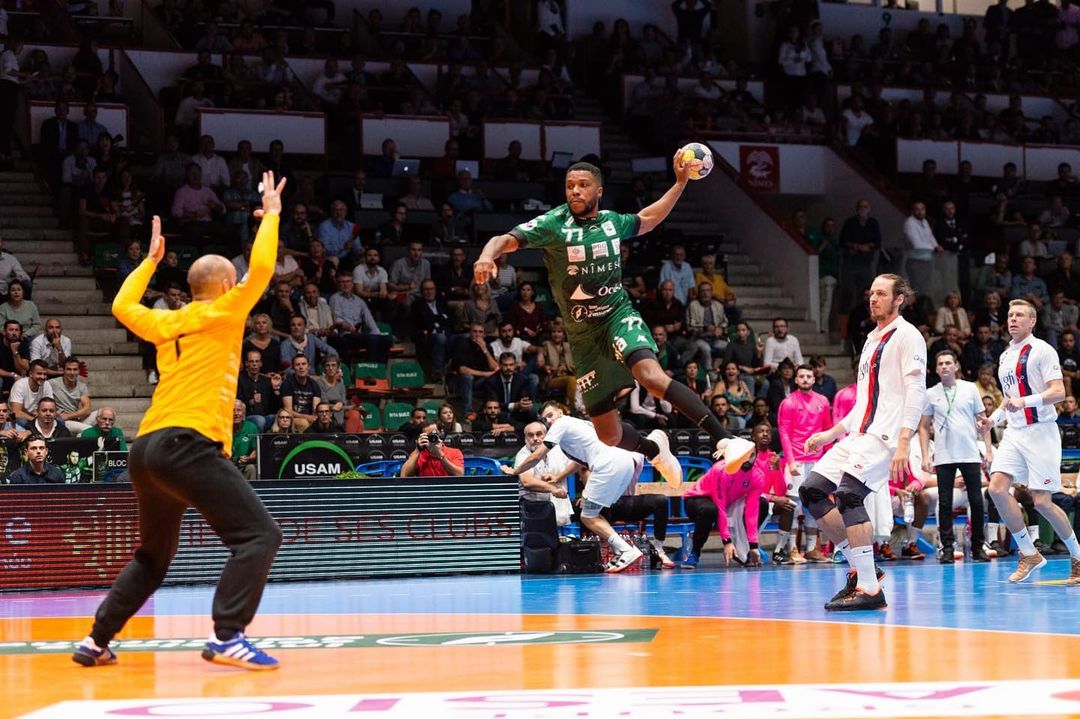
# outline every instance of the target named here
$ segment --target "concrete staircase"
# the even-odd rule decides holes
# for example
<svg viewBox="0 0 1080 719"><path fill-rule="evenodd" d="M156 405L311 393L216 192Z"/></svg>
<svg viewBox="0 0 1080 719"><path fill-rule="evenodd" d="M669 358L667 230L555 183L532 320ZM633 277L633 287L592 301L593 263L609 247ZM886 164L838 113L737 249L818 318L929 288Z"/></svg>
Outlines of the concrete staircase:
<svg viewBox="0 0 1080 719"><path fill-rule="evenodd" d="M153 390L142 370L137 344L129 340L127 332L115 321L96 284L91 268L79 266L73 247L71 232L60 228L52 208L52 199L38 184L32 172L24 169L0 173L0 236L4 241L4 249L14 254L30 274L36 273L33 296L43 320L53 316L61 320L64 334L71 338L73 350L87 365L89 372L88 382L94 407L111 406L116 410L119 425L129 437L133 437Z"/></svg>
<svg viewBox="0 0 1080 719"><path fill-rule="evenodd" d="M789 321L789 332L799 338L804 358L819 354L827 358L827 372L834 377L840 388L854 381L848 357L844 354L840 343L831 341L827 333L818 332L816 324L808 321L809 312L786 293L783 285L767 269L757 266L743 250L737 238L725 237L718 250L727 258L727 278L736 294L745 319L755 333L770 332L772 319L781 315ZM575 112L579 120L602 122L602 149L608 182L629 183L632 178L630 163L631 157L651 155L626 134L621 127L604 116L599 104L593 99L578 93L575 97ZM714 224L705 209L706 196L692 184L675 208L665 225L683 232L686 243L691 250L695 240L713 241L724 234L724 227Z"/></svg>

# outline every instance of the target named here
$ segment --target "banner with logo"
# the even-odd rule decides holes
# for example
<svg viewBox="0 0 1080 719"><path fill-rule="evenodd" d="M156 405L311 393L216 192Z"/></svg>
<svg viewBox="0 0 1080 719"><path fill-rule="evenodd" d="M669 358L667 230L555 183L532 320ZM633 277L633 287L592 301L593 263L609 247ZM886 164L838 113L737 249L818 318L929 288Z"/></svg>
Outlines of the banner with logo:
<svg viewBox="0 0 1080 719"><path fill-rule="evenodd" d="M271 580L341 579L375 576L409 576L482 572L516 572L520 568L518 483L515 477L498 475L433 478L344 479L301 481L257 481L252 486L281 528L284 539L270 574ZM108 585L131 559L139 541L138 514L133 487L126 483L0 486L0 568L0 590ZM183 517L178 552L165 581L172 584L215 582L230 553L198 513L191 509Z"/></svg>
<svg viewBox="0 0 1080 719"><path fill-rule="evenodd" d="M780 174L781 170L779 146L739 145L740 169L740 176L751 188L759 192L768 193L775 193L780 191Z"/></svg>

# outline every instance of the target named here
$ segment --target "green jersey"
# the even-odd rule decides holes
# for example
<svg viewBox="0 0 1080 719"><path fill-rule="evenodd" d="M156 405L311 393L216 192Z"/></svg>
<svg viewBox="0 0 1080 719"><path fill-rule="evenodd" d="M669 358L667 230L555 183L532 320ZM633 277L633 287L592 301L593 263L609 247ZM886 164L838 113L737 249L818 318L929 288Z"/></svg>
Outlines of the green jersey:
<svg viewBox="0 0 1080 719"><path fill-rule="evenodd" d="M622 285L620 242L638 235L640 223L636 215L601 210L596 218L584 220L575 218L565 203L509 231L522 245L542 250L553 295L566 322L567 332L571 339L583 336L601 320L612 318L625 306L630 306L630 299Z"/></svg>

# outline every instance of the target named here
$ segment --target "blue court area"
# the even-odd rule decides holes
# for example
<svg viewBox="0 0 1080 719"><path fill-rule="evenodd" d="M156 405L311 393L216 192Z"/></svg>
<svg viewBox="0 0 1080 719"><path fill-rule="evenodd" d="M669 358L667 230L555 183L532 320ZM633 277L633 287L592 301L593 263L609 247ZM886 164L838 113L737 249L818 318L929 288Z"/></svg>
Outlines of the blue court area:
<svg viewBox="0 0 1080 719"><path fill-rule="evenodd" d="M816 565L797 567L767 567L755 570L715 567L720 555L707 553L699 570L646 570L614 575L546 576L461 576L397 580L386 579L334 582L290 582L269 584L260 606L259 615L434 614L504 615L611 615L783 620L1073 635L1080 635L1080 588L1054 582L1069 576L1068 558L1051 558L1033 581L1017 585L1006 581L1015 566L1015 558L1004 558L985 564L958 563L950 568L931 561L885 563L885 588L890 607L882 612L826 613L821 606L842 584L846 565ZM104 592L43 592L9 595L0 605L0 618L92 616ZM140 613L159 617L209 614L212 586L162 588Z"/></svg>

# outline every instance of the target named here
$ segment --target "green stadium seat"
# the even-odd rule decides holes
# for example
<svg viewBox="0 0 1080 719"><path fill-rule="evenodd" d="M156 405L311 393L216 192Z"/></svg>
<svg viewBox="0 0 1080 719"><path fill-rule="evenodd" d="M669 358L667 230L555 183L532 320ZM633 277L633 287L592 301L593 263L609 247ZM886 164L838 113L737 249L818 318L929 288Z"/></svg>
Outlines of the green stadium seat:
<svg viewBox="0 0 1080 719"><path fill-rule="evenodd" d="M383 409L383 422L384 428L388 431L395 431L408 421L414 408L412 404L400 402L388 402Z"/></svg>
<svg viewBox="0 0 1080 719"><path fill-rule="evenodd" d="M423 369L419 363L415 361L408 360L394 363L390 367L390 386L391 390L400 389L411 389L420 388L425 385L426 381Z"/></svg>
<svg viewBox="0 0 1080 719"><path fill-rule="evenodd" d="M352 367L352 376L353 380L368 379L387 379L387 367L385 363L367 362L357 362Z"/></svg>
<svg viewBox="0 0 1080 719"><path fill-rule="evenodd" d="M427 412L429 419L433 419L437 417L439 409L444 401L441 400L426 400L421 405Z"/></svg>
<svg viewBox="0 0 1080 719"><path fill-rule="evenodd" d="M366 415L363 421L365 431L379 431L382 427L382 413L376 404L369 402L362 402L360 406L363 411Z"/></svg>

